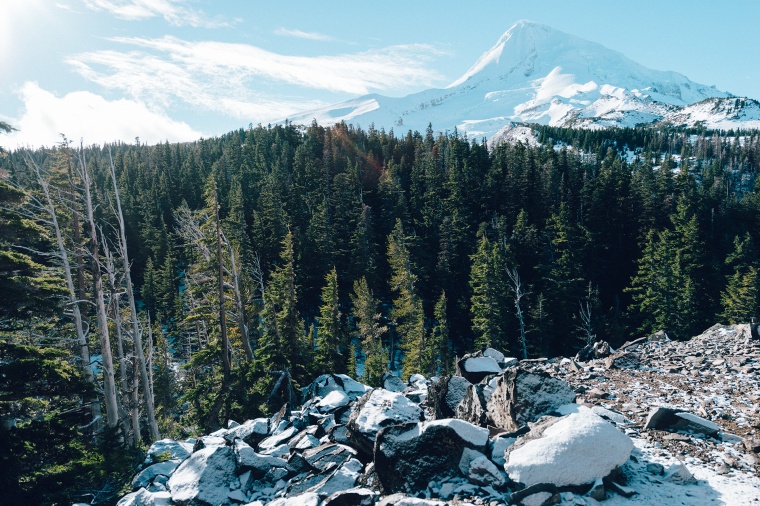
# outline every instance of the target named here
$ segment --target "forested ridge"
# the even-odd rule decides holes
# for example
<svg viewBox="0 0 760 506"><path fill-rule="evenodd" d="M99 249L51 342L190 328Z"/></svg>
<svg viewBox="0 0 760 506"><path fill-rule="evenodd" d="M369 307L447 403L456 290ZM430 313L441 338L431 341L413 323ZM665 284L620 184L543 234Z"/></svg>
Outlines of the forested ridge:
<svg viewBox="0 0 760 506"><path fill-rule="evenodd" d="M83 491L114 498L123 479L139 461L139 449L158 436L184 437L216 429L228 419L242 420L272 412L298 388L325 372L346 373L374 386L388 367L405 378L417 371L427 376L451 373L454 357L489 345L519 358L569 355L598 338L617 344L663 328L674 339L690 338L716 322L747 322L758 310L760 215L760 138L759 133L640 128L591 131L536 127L537 142L489 145L456 133L410 132L404 136L340 124L327 128L314 124L305 128L290 125L241 129L220 137L184 144L80 146L64 140L57 148L0 154L0 317L0 409L5 483L10 493L48 503L64 501Z"/></svg>

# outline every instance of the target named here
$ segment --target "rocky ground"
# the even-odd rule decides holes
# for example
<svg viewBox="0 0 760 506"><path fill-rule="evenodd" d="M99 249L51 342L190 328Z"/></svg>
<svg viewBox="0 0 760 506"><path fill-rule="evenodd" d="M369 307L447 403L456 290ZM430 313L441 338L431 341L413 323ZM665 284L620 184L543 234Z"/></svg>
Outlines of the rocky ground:
<svg viewBox="0 0 760 506"><path fill-rule="evenodd" d="M339 506L344 505L415 506L520 504L524 506L575 505L760 505L760 341L751 338L748 326L715 326L688 342L672 342L662 332L612 350L604 343L597 343L574 358L517 361L491 349L459 360L457 376L429 380L415 374L408 384L392 376L385 377L384 388L372 389L341 375L324 375L306 390L304 405L292 410L286 406L274 417L251 420L186 443L167 440L155 443L133 483L135 491L121 499L119 506L230 505L269 506Z"/></svg>
<svg viewBox="0 0 760 506"><path fill-rule="evenodd" d="M760 341L751 338L748 325L725 326L717 325L686 342L650 339L634 343L609 356L583 362L567 359L534 362L526 365L533 370L543 371L569 382L578 394L577 402L592 406L597 405L619 412L632 422L627 428L628 432L642 437L678 457L698 459L723 474L738 470L760 473L760 455L756 452L760 443ZM720 427L722 439L708 438L657 430L642 430L651 409L656 406L666 406L692 413L712 421Z"/></svg>

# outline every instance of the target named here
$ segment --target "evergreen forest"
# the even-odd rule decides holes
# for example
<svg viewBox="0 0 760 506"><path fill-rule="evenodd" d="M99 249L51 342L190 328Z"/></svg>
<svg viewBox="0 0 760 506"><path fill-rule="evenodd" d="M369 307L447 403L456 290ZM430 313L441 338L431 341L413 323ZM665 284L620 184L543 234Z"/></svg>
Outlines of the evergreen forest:
<svg viewBox="0 0 760 506"><path fill-rule="evenodd" d="M745 323L758 314L760 274L760 133L638 127L589 131L536 126L531 142L490 144L457 133L409 132L404 135L342 124L328 127L313 125L254 126L190 143L82 145L63 138L55 148L0 152L0 474L6 499L48 504L67 503L86 493L105 504L121 493L151 441L164 437L183 438L216 430L228 422L272 414L320 374L341 372L376 387L387 369L402 377L452 375L456 357L490 346L518 358L571 356L587 344L604 339L614 346L663 329L671 339L687 339L717 322Z"/></svg>

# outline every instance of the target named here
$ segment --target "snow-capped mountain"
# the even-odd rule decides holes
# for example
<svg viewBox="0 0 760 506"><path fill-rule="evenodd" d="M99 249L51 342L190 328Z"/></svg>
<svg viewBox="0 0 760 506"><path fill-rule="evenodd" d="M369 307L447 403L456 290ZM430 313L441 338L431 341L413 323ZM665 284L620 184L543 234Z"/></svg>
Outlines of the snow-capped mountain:
<svg viewBox="0 0 760 506"><path fill-rule="evenodd" d="M714 128L760 127L760 104L753 100L737 99L729 93L695 82L676 72L652 70L637 63L616 51L537 23L521 21L513 26L461 77L443 89L431 89L399 98L370 94L325 108L306 112L288 119L293 122L307 124L313 120L326 125L341 121L404 132L410 129L424 131L430 122L436 130L458 130L476 138L491 138L510 123L521 122L592 128L611 126L625 126L662 121L677 124L702 124Z"/></svg>

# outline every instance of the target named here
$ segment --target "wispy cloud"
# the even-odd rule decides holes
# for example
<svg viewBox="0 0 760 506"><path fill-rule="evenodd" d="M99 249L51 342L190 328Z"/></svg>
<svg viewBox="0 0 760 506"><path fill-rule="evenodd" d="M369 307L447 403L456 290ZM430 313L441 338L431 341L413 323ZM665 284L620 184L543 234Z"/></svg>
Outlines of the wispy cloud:
<svg viewBox="0 0 760 506"><path fill-rule="evenodd" d="M17 131L0 137L0 141L6 148L52 146L61 140L60 134L65 134L68 138L76 140L82 138L86 144L99 144L121 140L130 142L137 137L147 143L191 141L204 135L183 122L175 121L164 114L150 110L144 105L132 100L122 99L110 101L96 94L84 91L72 92L61 97L41 88L36 82L26 82L20 91L25 110L20 118L7 118Z"/></svg>
<svg viewBox="0 0 760 506"><path fill-rule="evenodd" d="M273 32L277 35L310 40L319 41L330 41L335 40L334 37L327 35L315 32L307 32L296 29L292 29L280 28Z"/></svg>
<svg viewBox="0 0 760 506"><path fill-rule="evenodd" d="M84 4L90 9L98 11L105 11L121 19L130 20L142 20L158 16L162 17L170 24L176 26L185 26L215 28L229 26L230 22L220 18L212 18L202 11L186 7L187 0L83 0Z"/></svg>
<svg viewBox="0 0 760 506"><path fill-rule="evenodd" d="M249 45L208 41L194 42L167 36L159 39L137 38L115 38L111 40L133 47L131 51L94 51L73 56L68 61L82 76L109 89L120 90L139 100L165 108L176 100L211 110L259 121L275 120L289 114L325 105L314 101L304 102L297 99L275 98L265 90L273 86L288 85L337 93L356 95L377 91L404 89L418 89L441 81L441 76L425 64L440 54L434 47L423 45L390 46L386 48L344 55L309 57L283 55Z"/></svg>

